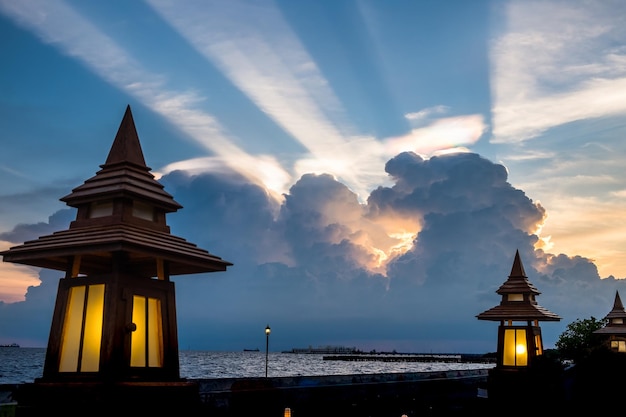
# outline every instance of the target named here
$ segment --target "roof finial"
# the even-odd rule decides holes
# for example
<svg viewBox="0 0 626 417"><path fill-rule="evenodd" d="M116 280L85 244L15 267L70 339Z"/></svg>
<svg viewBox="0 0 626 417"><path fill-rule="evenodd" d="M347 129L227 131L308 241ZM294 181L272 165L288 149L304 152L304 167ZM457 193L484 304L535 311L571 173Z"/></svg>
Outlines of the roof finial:
<svg viewBox="0 0 626 417"><path fill-rule="evenodd" d="M519 254L519 250L516 250L516 252L513 264L510 275L508 276L513 277L526 277L526 274Z"/></svg>
<svg viewBox="0 0 626 417"><path fill-rule="evenodd" d="M128 104L127 107L106 161L104 165L109 165L119 163L130 163L144 167L146 166L145 160L143 154L134 122L130 106Z"/></svg>
<svg viewBox="0 0 626 417"><path fill-rule="evenodd" d="M613 309L616 310L624 310L624 306L623 305L618 291L616 291L614 305Z"/></svg>

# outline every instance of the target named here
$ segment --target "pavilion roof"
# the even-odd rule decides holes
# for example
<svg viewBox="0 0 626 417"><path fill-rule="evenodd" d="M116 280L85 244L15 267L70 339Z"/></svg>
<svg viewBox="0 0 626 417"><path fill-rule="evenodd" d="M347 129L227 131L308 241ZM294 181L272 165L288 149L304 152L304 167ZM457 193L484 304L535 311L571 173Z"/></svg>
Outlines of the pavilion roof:
<svg viewBox="0 0 626 417"><path fill-rule="evenodd" d="M509 320L527 320L550 321L560 321L561 317L536 303L535 296L540 294L536 287L528 280L518 250L516 252L511 272L508 278L499 288L496 292L503 297L500 304L479 314L476 317L481 320L490 320L494 321ZM509 294L518 294L524 299L510 299Z"/></svg>
<svg viewBox="0 0 626 417"><path fill-rule="evenodd" d="M61 199L72 207L87 208L90 203L102 201L139 201L149 204L162 214L157 221L138 220L126 214L91 219L76 218L68 230L60 231L21 244L0 253L4 261L63 271L68 269L68 262L75 256L80 256L80 274L104 273L110 271L113 257L121 253L128 258L127 267L130 272L152 277L157 275L157 258L167 261L168 274L175 275L222 271L232 264L184 239L170 234L163 213L172 212L182 208L154 177L146 166L131 112L128 106L106 161L96 175Z"/></svg>

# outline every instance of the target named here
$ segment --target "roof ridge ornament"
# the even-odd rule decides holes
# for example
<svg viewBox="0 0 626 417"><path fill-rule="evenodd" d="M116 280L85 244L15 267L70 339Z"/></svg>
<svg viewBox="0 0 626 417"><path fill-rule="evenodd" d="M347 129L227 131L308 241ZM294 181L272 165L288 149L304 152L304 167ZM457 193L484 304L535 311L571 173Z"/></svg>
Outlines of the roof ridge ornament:
<svg viewBox="0 0 626 417"><path fill-rule="evenodd" d="M519 251L517 248L511 271L509 277L522 277L527 278L519 253Z"/></svg>
<svg viewBox="0 0 626 417"><path fill-rule="evenodd" d="M123 163L129 163L150 169L146 164L135 125L130 105L127 105L125 113L121 122L105 163L102 167L114 164Z"/></svg>

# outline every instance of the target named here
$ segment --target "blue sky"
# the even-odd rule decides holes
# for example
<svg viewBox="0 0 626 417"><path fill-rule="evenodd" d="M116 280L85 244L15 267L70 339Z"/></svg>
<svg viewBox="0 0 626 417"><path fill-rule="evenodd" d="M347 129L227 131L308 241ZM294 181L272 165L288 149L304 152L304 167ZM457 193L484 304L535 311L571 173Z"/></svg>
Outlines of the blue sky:
<svg viewBox="0 0 626 417"><path fill-rule="evenodd" d="M265 324L271 323L276 349L323 344L343 344L379 349L453 351L487 351L495 344L495 324L476 320L475 315L500 302L495 290L505 281L518 248L530 279L542 292L538 302L564 319L544 326L548 347L575 318L604 317L626 278L626 172L622 163L626 148L626 5L619 1L238 1L0 1L0 133L0 250L66 227L75 215L58 200L93 175L105 159L127 104L131 106L147 164L183 208L168 219L173 232L234 263L227 273L176 278L181 347L234 351L263 344ZM45 345L59 273L2 263L0 269L0 342Z"/></svg>

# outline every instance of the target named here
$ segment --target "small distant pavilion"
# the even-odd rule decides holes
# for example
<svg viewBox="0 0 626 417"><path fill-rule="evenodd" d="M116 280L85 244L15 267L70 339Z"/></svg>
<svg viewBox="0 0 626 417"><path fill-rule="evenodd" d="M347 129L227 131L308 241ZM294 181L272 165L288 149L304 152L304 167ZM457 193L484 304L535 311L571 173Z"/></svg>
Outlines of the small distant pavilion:
<svg viewBox="0 0 626 417"><path fill-rule="evenodd" d="M613 307L611 311L606 316L607 324L603 327L595 331L594 333L605 338L611 350L618 352L626 352L626 311L617 290L616 292Z"/></svg>

